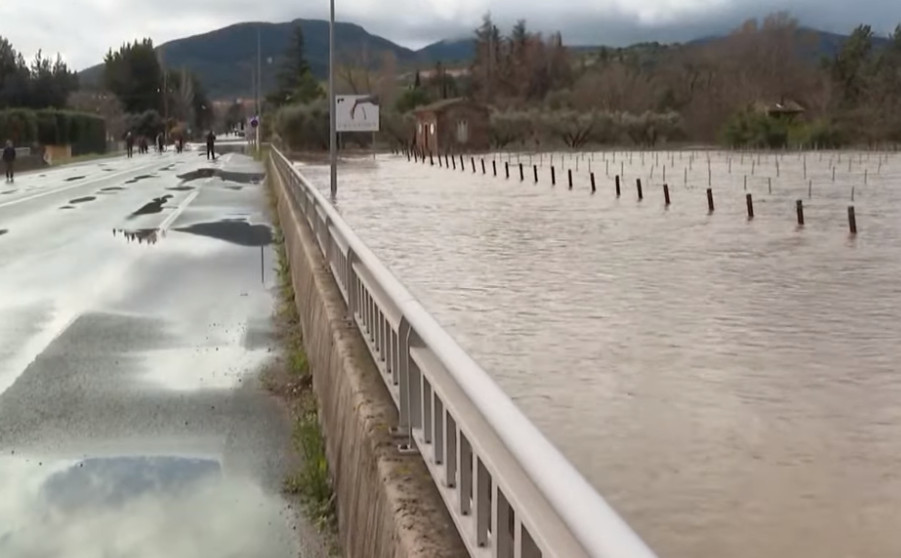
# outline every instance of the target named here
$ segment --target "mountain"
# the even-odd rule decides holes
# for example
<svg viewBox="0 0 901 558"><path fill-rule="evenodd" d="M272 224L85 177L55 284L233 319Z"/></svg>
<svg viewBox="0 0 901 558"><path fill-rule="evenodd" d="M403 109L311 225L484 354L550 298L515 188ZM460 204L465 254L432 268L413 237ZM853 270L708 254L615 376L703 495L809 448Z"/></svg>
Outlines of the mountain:
<svg viewBox="0 0 901 558"><path fill-rule="evenodd" d="M278 66L290 41L295 24L300 24L305 35L307 57L314 75L324 80L328 75L328 22L323 20L298 19L291 22L279 23L240 23L206 33L164 43L159 48L167 66L187 68L198 75L212 99L227 99L252 96L252 77L257 65L257 34L259 30L264 92L273 88ZM475 40L468 38L439 41L418 50L411 50L382 37L371 34L357 24L337 22L335 26L336 38L336 55L340 64L343 59L359 63L365 60L372 69L379 65L382 53L389 52L395 56L400 67L430 69L439 61L449 65L460 64L472 59L475 51ZM834 56L847 36L810 29L799 29L799 42L811 60ZM85 70L80 73L81 83L89 87L101 82L103 64ZM701 46L721 40L723 36L710 36L689 42L684 46ZM598 50L599 45L570 46L574 51L587 52ZM877 47L886 43L886 38L873 40ZM667 46L647 43L663 49Z"/></svg>
<svg viewBox="0 0 901 558"><path fill-rule="evenodd" d="M321 79L327 78L329 30L328 21L300 19L284 23L240 23L206 33L172 41L157 47L167 67L185 67L196 74L207 89L211 98L232 98L240 96L251 97L253 75L257 67L257 37L259 32L264 92L274 85L277 68L290 41L296 24L300 24L304 34L307 59L314 74ZM416 60L416 52L369 33L359 25L348 23L335 23L336 54L338 61L345 60L358 61L366 52L372 66L378 65L380 53L391 52L402 64ZM102 78L103 64L88 68L80 73L82 83L89 86L98 84Z"/></svg>
<svg viewBox="0 0 901 558"><path fill-rule="evenodd" d="M822 58L833 58L840 50L848 36L836 33L819 30L802 26L797 29L795 39L801 55L807 59L816 61ZM700 38L687 42L685 46L703 46L715 43L723 39L723 35L715 35ZM883 48L889 44L890 40L886 37L874 36L872 42L875 49Z"/></svg>

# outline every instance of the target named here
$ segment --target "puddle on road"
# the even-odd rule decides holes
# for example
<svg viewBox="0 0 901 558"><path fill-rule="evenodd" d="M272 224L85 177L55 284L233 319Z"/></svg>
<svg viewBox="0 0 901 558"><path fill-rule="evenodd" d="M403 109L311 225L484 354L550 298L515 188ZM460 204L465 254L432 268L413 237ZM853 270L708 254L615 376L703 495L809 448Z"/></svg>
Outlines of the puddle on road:
<svg viewBox="0 0 901 558"><path fill-rule="evenodd" d="M204 178L209 178L215 175L217 169L209 168L203 168L179 175L176 176L184 182L188 182Z"/></svg>
<svg viewBox="0 0 901 558"><path fill-rule="evenodd" d="M103 169L101 169L105 172L111 172L115 169L105 168Z"/></svg>
<svg viewBox="0 0 901 558"><path fill-rule="evenodd" d="M164 196L156 198L131 214L131 217L158 213L162 212L164 204L174 196L168 195L164 195Z"/></svg>
<svg viewBox="0 0 901 558"><path fill-rule="evenodd" d="M246 221L239 219L226 219L214 222L201 223L177 229L177 231L192 234L214 238L238 245L250 247L266 246L272 243L272 232L269 226L260 224L252 225Z"/></svg>
<svg viewBox="0 0 901 558"><path fill-rule="evenodd" d="M13 190L8 190L0 192L0 195L6 195L14 193L18 191L15 189L11 189Z"/></svg>
<svg viewBox="0 0 901 558"><path fill-rule="evenodd" d="M7 229L0 229L0 236L2 236L8 233L10 231Z"/></svg>
<svg viewBox="0 0 901 558"><path fill-rule="evenodd" d="M58 209L65 210L75 209L75 207L71 205L66 205L62 206Z"/></svg>
<svg viewBox="0 0 901 558"><path fill-rule="evenodd" d="M124 183L127 184L134 184L143 180L149 179L150 178L154 178L154 176L152 175L140 175L136 177L129 180Z"/></svg>
<svg viewBox="0 0 901 558"><path fill-rule="evenodd" d="M69 201L69 204L77 204L84 203L96 200L97 198L94 196L86 196L84 197L76 198Z"/></svg>
<svg viewBox="0 0 901 558"><path fill-rule="evenodd" d="M0 458L0 491L4 496L0 512L0 556L69 556L76 548L78 556L132 556L136 558L167 556L182 558L197 556L269 556L278 558L296 555L296 545L290 526L296 516L282 498L270 494L244 476L229 477L217 459L176 456L134 456L57 460L17 456Z"/></svg>
<svg viewBox="0 0 901 558"><path fill-rule="evenodd" d="M125 190L125 188L116 186L112 186L114 187L109 187L101 188L100 191L102 192L121 191Z"/></svg>
<svg viewBox="0 0 901 558"><path fill-rule="evenodd" d="M139 244L143 244L145 243L149 245L155 244L159 241L160 231L156 228L147 228L145 229L113 229L113 236L115 237L122 236L128 243L135 242ZM164 232L161 236L165 236Z"/></svg>
<svg viewBox="0 0 901 558"><path fill-rule="evenodd" d="M64 179L68 182L70 182L80 180L85 178L85 176L73 176L75 177L70 177L66 179Z"/></svg>
<svg viewBox="0 0 901 558"><path fill-rule="evenodd" d="M181 191L181 192L194 190L195 188L194 187L179 185L180 186L166 188L166 190L171 191Z"/></svg>

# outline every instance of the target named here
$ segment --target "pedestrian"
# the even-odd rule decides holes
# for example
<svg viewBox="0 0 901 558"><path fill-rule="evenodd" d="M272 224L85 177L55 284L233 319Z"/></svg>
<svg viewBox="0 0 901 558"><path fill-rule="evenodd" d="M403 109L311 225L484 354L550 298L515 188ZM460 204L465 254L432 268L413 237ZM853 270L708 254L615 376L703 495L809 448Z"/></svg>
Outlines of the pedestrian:
<svg viewBox="0 0 901 558"><path fill-rule="evenodd" d="M127 157L130 158L133 156L134 144L134 138L131 131L128 131L125 139L127 151Z"/></svg>
<svg viewBox="0 0 901 558"><path fill-rule="evenodd" d="M2 153L2 159L4 163L6 180L9 183L14 182L14 164L16 157L16 151L11 140L7 140L5 147Z"/></svg>
<svg viewBox="0 0 901 558"><path fill-rule="evenodd" d="M209 131L206 137L207 159L216 160L215 151L215 143L216 137L212 130Z"/></svg>
<svg viewBox="0 0 901 558"><path fill-rule="evenodd" d="M161 155L162 154L164 150L164 140L162 132L160 132L157 136L157 143L158 151Z"/></svg>

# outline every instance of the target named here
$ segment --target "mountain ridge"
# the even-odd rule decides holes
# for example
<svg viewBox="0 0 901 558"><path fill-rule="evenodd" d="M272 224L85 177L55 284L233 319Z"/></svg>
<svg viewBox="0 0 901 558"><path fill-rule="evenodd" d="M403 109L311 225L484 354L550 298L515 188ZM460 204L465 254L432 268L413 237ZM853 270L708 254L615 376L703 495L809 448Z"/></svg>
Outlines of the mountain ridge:
<svg viewBox="0 0 901 558"><path fill-rule="evenodd" d="M231 99L251 96L253 75L257 66L257 33L259 29L261 57L263 62L262 81L264 92L274 86L277 66L290 42L295 24L300 24L304 33L307 59L314 74L323 80L328 74L328 21L298 18L289 22L244 22L163 43L157 47L168 67L184 67L196 74L204 85L212 99ZM441 62L452 66L470 60L475 54L475 40L470 38L443 39L416 50L405 47L383 37L370 33L360 25L348 22L335 22L336 55L339 62L348 60L375 68L386 51L393 54L400 68L426 68ZM799 33L813 34L816 39L809 48L811 56L833 56L847 36L835 33L800 27ZM79 72L82 83L89 87L97 85L102 80L103 63ZM725 35L705 36L682 44L688 46L702 46L722 39ZM575 51L589 51L599 49L604 45L567 45Z"/></svg>

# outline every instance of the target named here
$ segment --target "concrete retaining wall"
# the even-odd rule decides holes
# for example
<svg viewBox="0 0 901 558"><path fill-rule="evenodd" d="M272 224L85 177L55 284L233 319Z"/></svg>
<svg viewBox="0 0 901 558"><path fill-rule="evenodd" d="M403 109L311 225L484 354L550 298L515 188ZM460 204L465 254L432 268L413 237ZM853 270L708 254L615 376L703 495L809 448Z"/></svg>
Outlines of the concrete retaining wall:
<svg viewBox="0 0 901 558"><path fill-rule="evenodd" d="M270 166L271 182L277 194L279 217L291 266L293 283L308 358L313 374L313 384L320 408L320 418L326 441L326 450L335 486L341 543L346 558L446 558L468 556L419 454L400 455L388 429L397 422L397 412L359 333L348 319L346 306L305 221L287 193L285 185Z"/></svg>

